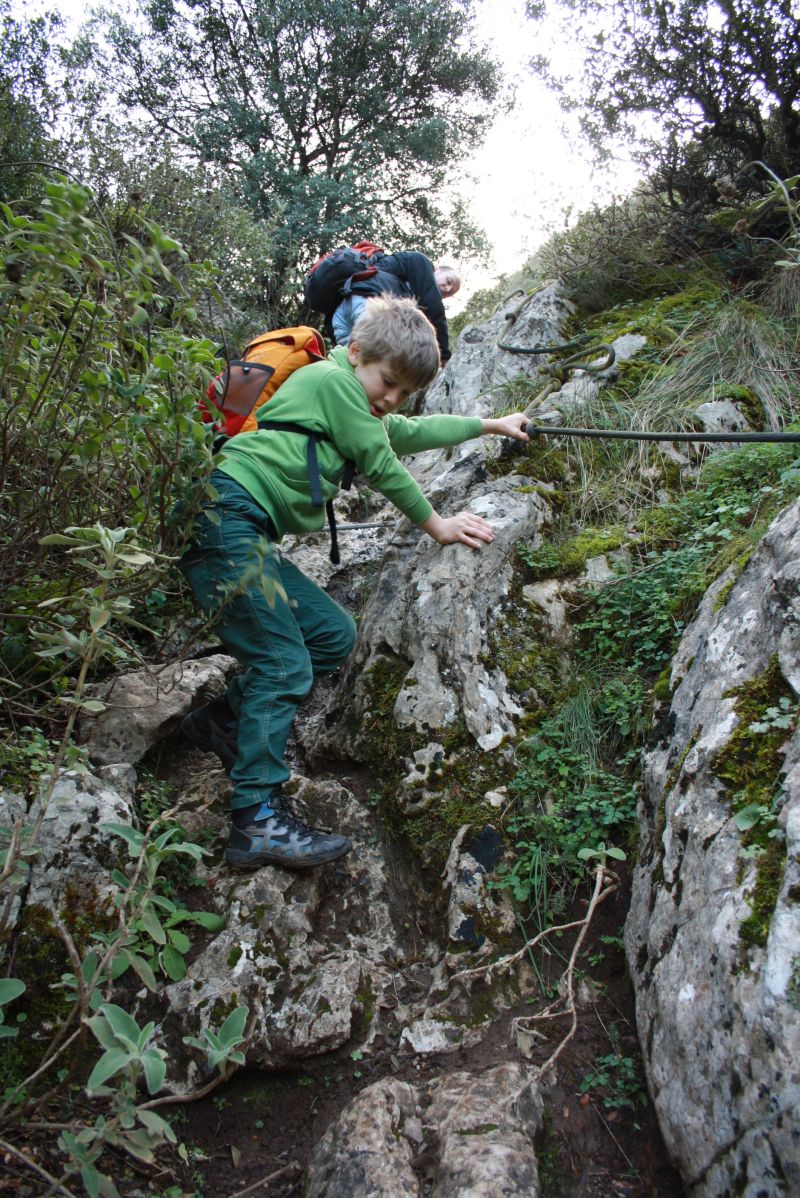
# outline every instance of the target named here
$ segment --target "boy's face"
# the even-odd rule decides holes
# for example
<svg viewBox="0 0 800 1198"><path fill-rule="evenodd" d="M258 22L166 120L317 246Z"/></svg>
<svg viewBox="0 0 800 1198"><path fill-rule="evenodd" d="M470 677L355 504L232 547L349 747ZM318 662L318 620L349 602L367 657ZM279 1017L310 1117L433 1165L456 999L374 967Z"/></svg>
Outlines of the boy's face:
<svg viewBox="0 0 800 1198"><path fill-rule="evenodd" d="M415 389L397 371L385 358L364 363L361 350L357 343L351 343L348 347L348 357L356 376L366 392L371 412L375 417L380 418L399 409L406 401Z"/></svg>

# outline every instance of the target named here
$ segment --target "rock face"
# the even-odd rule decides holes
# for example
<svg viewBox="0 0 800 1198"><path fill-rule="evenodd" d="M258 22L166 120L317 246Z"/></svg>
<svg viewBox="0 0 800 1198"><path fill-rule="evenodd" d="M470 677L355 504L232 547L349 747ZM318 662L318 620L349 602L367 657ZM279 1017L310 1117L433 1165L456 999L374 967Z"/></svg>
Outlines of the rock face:
<svg viewBox="0 0 800 1198"><path fill-rule="evenodd" d="M82 737L93 760L105 765L123 763L136 764L157 742L176 730L181 719L196 705L222 693L237 664L232 658L218 654L198 660L155 666L146 671L137 671L114 679L111 683L95 688L92 695L106 704L106 709L97 716L83 716Z"/></svg>
<svg viewBox="0 0 800 1198"><path fill-rule="evenodd" d="M725 576L709 591L674 660L670 736L647 754L642 812L644 834L626 930L626 951L637 994L637 1017L653 1097L667 1144L694 1198L716 1198L723 1194L787 1198L800 1193L800 739L794 716L800 683L800 508L797 502L776 520L740 577L732 584ZM767 797L759 823L746 827L753 812L734 817L752 797L757 783ZM792 712L789 728L780 727L784 712Z"/></svg>
<svg viewBox="0 0 800 1198"><path fill-rule="evenodd" d="M379 849L370 842L369 819L345 788L333 782L302 785L294 800L309 812L309 819L349 829L359 840L359 850L335 865L299 874L276 868L238 875L211 865L207 870L216 908L226 916L226 926L193 961L185 979L167 988L163 1031L180 1061L179 1045L188 1028L197 1035L205 1025L217 1025L233 1000L250 1008L249 1062L278 1069L343 1045L362 1027L361 1040L366 1043L378 1027L372 1023L391 984L390 969L397 940L387 904L386 864ZM171 1076L176 1089L183 1089L193 1076L185 1073L185 1061Z"/></svg>
<svg viewBox="0 0 800 1198"><path fill-rule="evenodd" d="M38 827L37 843L38 853L28 873L24 893L24 908L51 908L63 917L66 909L81 908L110 914L113 910L110 897L116 888L108 875L121 854L121 842L104 826L109 823L129 825L135 821L131 802L113 786L91 773L69 769L56 778L49 802L36 801L28 814L24 801L12 793L0 792L0 825L10 826L16 821L30 829ZM12 918L16 922L22 909L19 890L12 905Z"/></svg>
<svg viewBox="0 0 800 1198"><path fill-rule="evenodd" d="M436 1198L535 1198L539 1193L537 1165L532 1143L541 1126L542 1100L527 1071L519 1065L505 1064L476 1078L464 1073L450 1073L428 1088L419 1088L388 1078L365 1089L351 1102L315 1148L308 1170L305 1198L409 1198L427 1193Z"/></svg>

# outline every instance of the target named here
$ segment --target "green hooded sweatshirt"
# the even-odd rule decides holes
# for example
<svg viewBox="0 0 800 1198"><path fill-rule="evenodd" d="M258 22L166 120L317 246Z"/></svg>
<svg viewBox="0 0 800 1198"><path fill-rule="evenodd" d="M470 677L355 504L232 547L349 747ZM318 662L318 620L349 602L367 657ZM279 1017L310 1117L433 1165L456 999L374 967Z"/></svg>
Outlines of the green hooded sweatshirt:
<svg viewBox="0 0 800 1198"><path fill-rule="evenodd" d="M424 522L434 510L397 456L460 444L483 433L481 418L444 415L409 417L391 413L381 419L372 415L365 392L349 362L346 347L336 347L327 360L299 368L283 383L263 410L262 419L297 423L331 438L316 444L324 500L337 495L348 458L370 485L384 495L415 525ZM227 442L219 469L237 481L271 517L279 539L287 533L299 534L323 527L325 511L311 502L306 436L285 430L269 429L239 435Z"/></svg>

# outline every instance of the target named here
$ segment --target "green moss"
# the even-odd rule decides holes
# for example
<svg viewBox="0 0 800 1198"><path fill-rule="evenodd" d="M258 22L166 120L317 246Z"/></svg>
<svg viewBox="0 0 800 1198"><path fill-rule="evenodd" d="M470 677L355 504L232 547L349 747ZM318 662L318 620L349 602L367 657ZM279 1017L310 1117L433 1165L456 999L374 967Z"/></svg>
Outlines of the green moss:
<svg viewBox="0 0 800 1198"><path fill-rule="evenodd" d="M48 910L40 906L29 905L23 911L16 941L12 974L25 982L26 990L18 1000L5 1008L5 1024L20 1029L19 1037L3 1040L3 1050L0 1054L0 1093L17 1086L39 1066L45 1048L74 1005L68 994L52 987L61 980L62 973L73 970L64 945ZM59 1063L62 1068L71 1064L68 1056ZM52 1085L53 1075L47 1074L44 1081Z"/></svg>
<svg viewBox="0 0 800 1198"><path fill-rule="evenodd" d="M542 617L522 596L522 576L515 572L508 598L491 620L486 630L487 650L485 664L488 670L496 665L506 676L511 693L523 699L530 712L532 706L548 706L565 691L565 656L563 647L542 634Z"/></svg>
<svg viewBox="0 0 800 1198"><path fill-rule="evenodd" d="M568 456L565 450L554 445L550 438L536 436L528 445L518 448L515 442L513 450L488 458L486 464L487 472L491 478L505 477L509 475L521 475L535 480L539 485L549 483L562 485L569 479ZM530 402L534 394L532 389L528 395L520 397L519 407ZM544 497L552 502L552 492L544 491Z"/></svg>
<svg viewBox="0 0 800 1198"><path fill-rule="evenodd" d="M736 580L735 578L732 578L721 587L715 599L713 607L714 612L720 611L724 606Z"/></svg>
<svg viewBox="0 0 800 1198"><path fill-rule="evenodd" d="M559 548L562 561L562 571L566 573L576 573L583 570L588 560L614 551L622 546L626 539L625 530L619 526L610 526L602 528L586 528Z"/></svg>
<svg viewBox="0 0 800 1198"><path fill-rule="evenodd" d="M359 729L359 746L365 763L372 768L384 792L394 790L400 777L404 772L404 759L412 755L414 750L425 746L428 738L414 731L399 728L394 717L394 706L411 664L405 659L387 653L375 659L364 676L364 684L368 697L365 714Z"/></svg>
<svg viewBox="0 0 800 1198"><path fill-rule="evenodd" d="M792 973L787 986L786 996L791 1005L797 1010L800 1010L800 955L793 957L792 966Z"/></svg>
<svg viewBox="0 0 800 1198"><path fill-rule="evenodd" d="M770 835L776 828L773 799L779 790L788 730L780 725L771 726L765 714L785 699L794 704L794 696L781 672L777 658L774 654L765 673L728 692L725 697L736 699L735 711L739 721L727 744L714 761L714 773L726 784L734 814L754 805L763 809L763 815L752 826L740 831L743 850L756 859L756 880L748 900L752 912L740 926L743 965L750 947L765 946L785 867L786 849L784 837Z"/></svg>
<svg viewBox="0 0 800 1198"><path fill-rule="evenodd" d="M635 528L641 532L646 543L655 547L674 544L685 533L686 517L678 503L671 503L656 507L645 509L637 514Z"/></svg>
<svg viewBox="0 0 800 1198"><path fill-rule="evenodd" d="M365 1031L369 1029L375 1017L376 1009L376 1001L374 992L367 983L356 995L356 999L361 1009L361 1022Z"/></svg>
<svg viewBox="0 0 800 1198"><path fill-rule="evenodd" d="M753 527L733 536L714 554L713 563L713 573L716 578L732 566L734 571L734 582L744 569L752 556L756 545L765 531L764 527ZM723 589L727 597L728 590Z"/></svg>
<svg viewBox="0 0 800 1198"><path fill-rule="evenodd" d="M459 1136L469 1136L484 1135L499 1130L499 1125L495 1123L483 1123L470 1128L456 1130L455 1134Z"/></svg>
<svg viewBox="0 0 800 1198"><path fill-rule="evenodd" d="M751 947L764 947L767 942L770 924L782 882L786 860L786 851L785 842L781 839L772 839L767 841L762 853L757 860L757 874L755 887L749 899L751 914L742 921L739 930L739 938L744 956Z"/></svg>
<svg viewBox="0 0 800 1198"><path fill-rule="evenodd" d="M541 1129L535 1144L540 1186L541 1198L561 1198L569 1191L568 1174L560 1162L559 1144L553 1129L551 1113L544 1111Z"/></svg>
<svg viewBox="0 0 800 1198"><path fill-rule="evenodd" d="M230 969L235 968L242 956L244 951L240 945L235 945L230 952L227 959L227 964Z"/></svg>
<svg viewBox="0 0 800 1198"><path fill-rule="evenodd" d="M483 752L474 742L459 750L453 761L444 763L439 780L440 789L435 802L425 811L403 820L403 829L418 851L432 868L441 871L455 833L465 824L481 827L487 823L487 812L484 796L486 792L509 781L511 768L502 764L497 755Z"/></svg>
<svg viewBox="0 0 800 1198"><path fill-rule="evenodd" d="M660 350L669 346L686 326L700 315L719 306L719 286L713 279L699 275L690 284L668 295L663 294L663 271L656 283L662 295L639 302L627 301L604 311L590 321L586 327L593 337L608 343L623 335L634 334L645 336L648 342L647 351Z"/></svg>
<svg viewBox="0 0 800 1198"><path fill-rule="evenodd" d="M590 527L559 543L546 542L535 548L529 548L523 545L518 548L518 554L528 571L528 576L534 579L550 576L564 577L581 573L590 559L608 554L620 548L628 539L625 529L616 524L600 528Z"/></svg>
<svg viewBox="0 0 800 1198"><path fill-rule="evenodd" d="M209 1025L212 1029L216 1029L220 1027L231 1013L239 1007L239 996L234 990L227 997L218 999L214 1004L209 1016Z"/></svg>
<svg viewBox="0 0 800 1198"><path fill-rule="evenodd" d="M671 662L662 670L653 687L653 697L660 702L667 702L671 701L673 691L670 680L671 676Z"/></svg>
<svg viewBox="0 0 800 1198"><path fill-rule="evenodd" d="M562 490L558 490L541 483L533 483L529 485L523 485L515 488L516 493L521 494L535 494L546 500L551 507L559 508L564 506L568 499L567 493Z"/></svg>
<svg viewBox="0 0 800 1198"><path fill-rule="evenodd" d="M361 722L360 748L364 761L372 770L379 787L380 799L378 810L384 824L393 836L409 841L422 862L440 869L455 833L462 824L485 819L485 810L481 810L485 791L498 784L496 759L478 748L462 722L426 733L398 727L393 712L398 693L405 682L409 664L403 659L384 656L374 662L366 677L370 697L367 717ZM406 817L401 810L396 797L399 784L406 771L405 761L417 750L427 746L433 737L443 744L445 758L440 767L433 770L428 786L440 792L433 809L411 818ZM452 754L457 758L451 765L446 761Z"/></svg>

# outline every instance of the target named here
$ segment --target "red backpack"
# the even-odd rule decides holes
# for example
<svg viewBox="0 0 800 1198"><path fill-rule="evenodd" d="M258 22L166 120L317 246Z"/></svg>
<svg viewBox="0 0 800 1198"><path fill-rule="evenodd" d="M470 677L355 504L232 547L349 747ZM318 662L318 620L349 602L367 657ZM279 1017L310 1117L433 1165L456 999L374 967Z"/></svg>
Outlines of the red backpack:
<svg viewBox="0 0 800 1198"><path fill-rule="evenodd" d="M366 241L360 241L352 246L340 246L319 259L307 274L304 287L304 298L309 308L330 318L352 282L367 280L377 273L379 260L385 256L385 250L376 244Z"/></svg>

